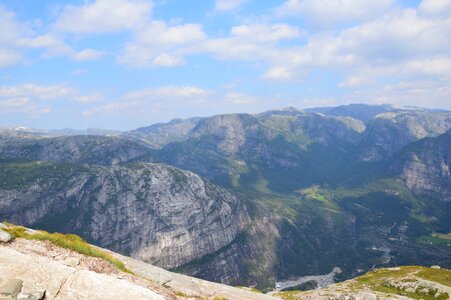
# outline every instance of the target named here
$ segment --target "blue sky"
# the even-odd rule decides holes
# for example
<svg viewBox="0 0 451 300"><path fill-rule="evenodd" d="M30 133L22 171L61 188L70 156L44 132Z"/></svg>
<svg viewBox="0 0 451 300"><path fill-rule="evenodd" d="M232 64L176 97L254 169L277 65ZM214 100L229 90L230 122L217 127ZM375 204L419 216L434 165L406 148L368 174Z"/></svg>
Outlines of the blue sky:
<svg viewBox="0 0 451 300"><path fill-rule="evenodd" d="M65 1L47 0L0 0L0 126L17 125L47 129L68 127L79 129L91 127L125 130L173 119L233 112L259 112L270 109L292 106L300 108L355 103L411 105L451 109L451 0L445 0L257 0L84 0Z"/></svg>

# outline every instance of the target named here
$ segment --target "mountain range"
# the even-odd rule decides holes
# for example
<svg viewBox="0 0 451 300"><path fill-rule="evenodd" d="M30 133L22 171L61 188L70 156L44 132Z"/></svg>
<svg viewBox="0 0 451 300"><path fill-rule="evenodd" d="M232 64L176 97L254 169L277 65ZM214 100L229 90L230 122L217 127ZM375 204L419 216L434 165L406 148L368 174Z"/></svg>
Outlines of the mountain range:
<svg viewBox="0 0 451 300"><path fill-rule="evenodd" d="M327 274L337 267L342 271L334 276L336 280L348 279L376 267L415 265L451 267L451 174L451 112L412 107L404 108L382 105L353 104L344 106L301 110L290 108L254 114L229 114L183 120L178 119L125 132L95 130L85 131L49 131L12 127L0 129L0 220L44 230L78 234L91 243L174 271L213 281L235 285L255 286L265 291L273 289L277 282L310 275Z"/></svg>

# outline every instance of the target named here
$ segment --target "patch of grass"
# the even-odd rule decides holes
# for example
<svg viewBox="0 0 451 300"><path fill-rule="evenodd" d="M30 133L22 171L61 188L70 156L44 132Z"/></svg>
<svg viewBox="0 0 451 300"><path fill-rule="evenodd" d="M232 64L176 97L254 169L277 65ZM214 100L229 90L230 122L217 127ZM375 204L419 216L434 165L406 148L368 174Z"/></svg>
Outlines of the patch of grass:
<svg viewBox="0 0 451 300"><path fill-rule="evenodd" d="M431 236L425 235L418 237L417 242L419 243L437 246L444 245L444 246L451 245L451 240L442 238L433 235Z"/></svg>
<svg viewBox="0 0 451 300"><path fill-rule="evenodd" d="M10 226L10 227L3 229L12 235L12 237L17 238L22 238L30 240L34 240L49 241L56 245L60 247L65 248L84 255L93 257L100 258L108 262L119 270L130 274L134 274L125 267L124 263L119 260L111 255L101 250L93 248L92 246L87 243L80 237L74 234L49 233L44 231L39 231L35 234L30 234L26 233L26 228L19 226Z"/></svg>
<svg viewBox="0 0 451 300"><path fill-rule="evenodd" d="M284 292L281 292L276 295L279 296L284 300L298 300L302 299L298 296L299 292L300 291L288 291Z"/></svg>
<svg viewBox="0 0 451 300"><path fill-rule="evenodd" d="M416 275L417 276L427 280L433 281L447 286L451 287L451 270L443 269L436 269L421 267L420 268L419 266L420 270Z"/></svg>
<svg viewBox="0 0 451 300"><path fill-rule="evenodd" d="M250 291L257 293L263 294L264 293L260 290L254 287L238 286L235 287L245 290Z"/></svg>
<svg viewBox="0 0 451 300"><path fill-rule="evenodd" d="M438 238L447 240L451 241L451 232L446 234L437 233L433 233L432 236Z"/></svg>
<svg viewBox="0 0 451 300"><path fill-rule="evenodd" d="M428 294L422 293L418 291L413 292L407 292L387 284L387 279L406 281L403 277L412 276L436 282L447 286L451 286L451 271L444 269L435 269L417 266L410 266L406 267L401 267L398 269L380 269L368 273L355 279L356 283L352 288L359 289L364 287L369 287L371 290L389 294L394 294L406 296L415 299L422 299L426 300L439 299L448 299L448 294L442 294L439 298L435 298L435 291L431 290Z"/></svg>
<svg viewBox="0 0 451 300"><path fill-rule="evenodd" d="M174 293L176 294L175 295L179 297L187 298L192 299L205 299L200 296L194 295L190 295L183 292L178 291Z"/></svg>
<svg viewBox="0 0 451 300"><path fill-rule="evenodd" d="M332 202L328 197L328 196L323 194L323 191L320 190L319 186L314 186L312 187L299 190L299 192L305 199L310 200L317 201L319 202L326 207L330 208L331 209L338 209L338 208L335 203Z"/></svg>

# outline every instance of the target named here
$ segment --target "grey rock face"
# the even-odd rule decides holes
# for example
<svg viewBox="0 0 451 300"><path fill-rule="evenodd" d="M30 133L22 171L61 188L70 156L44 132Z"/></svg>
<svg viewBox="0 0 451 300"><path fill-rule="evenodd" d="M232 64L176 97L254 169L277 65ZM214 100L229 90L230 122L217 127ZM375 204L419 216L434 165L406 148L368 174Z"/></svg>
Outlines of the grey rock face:
<svg viewBox="0 0 451 300"><path fill-rule="evenodd" d="M106 165L126 162L148 155L149 151L146 147L139 144L122 138L101 136L71 136L69 137L48 138L36 139L12 139L0 141L0 158L7 159L41 160L52 161L76 163L85 163Z"/></svg>
<svg viewBox="0 0 451 300"><path fill-rule="evenodd" d="M3 243L9 242L12 238L10 234L6 232L1 229L0 230L0 242L5 242Z"/></svg>
<svg viewBox="0 0 451 300"><path fill-rule="evenodd" d="M190 138L194 139L209 136L217 139L217 146L215 150L226 155L230 155L239 151L240 147L244 145L248 136L259 133L261 138L264 138L264 133L261 126L256 117L246 114L229 114L225 115L219 115L201 120L195 128L190 132Z"/></svg>
<svg viewBox="0 0 451 300"><path fill-rule="evenodd" d="M6 219L16 224L35 225L43 229L77 233L86 239L96 244L166 268L173 268L212 253L229 244L240 231L248 217L244 205L233 195L190 172L159 164L140 163L125 166L105 167L91 167L64 173L62 177L52 178L47 169L41 176L36 176L34 181L25 186L3 187L0 191L0 219Z"/></svg>
<svg viewBox="0 0 451 300"><path fill-rule="evenodd" d="M197 124L202 118L191 118L186 120L176 119L173 120L168 123L161 123L139 128L135 130L127 132L123 134L124 137L140 141L145 143L153 148L160 148L169 143L174 142L182 141L187 139L189 133Z"/></svg>
<svg viewBox="0 0 451 300"><path fill-rule="evenodd" d="M359 145L360 153L360 159L366 161L377 161L385 159L392 155L408 144L423 138L436 136L445 132L451 127L451 113L444 112L440 113L435 113L423 111L397 111L381 114L369 122Z"/></svg>
<svg viewBox="0 0 451 300"><path fill-rule="evenodd" d="M322 113L326 115L335 116L346 116L354 118L362 121L366 123L372 119L376 115L394 110L394 107L390 105L378 105L356 104L351 104L347 105L343 105L335 107L323 107L307 109L304 111L313 112L318 112Z"/></svg>
<svg viewBox="0 0 451 300"><path fill-rule="evenodd" d="M326 146L333 144L355 144L359 142L361 133L365 130L365 126L362 121L357 120L350 117L332 117L322 116L318 114L307 114L302 116L298 116L294 121L292 125L293 131L300 130L312 140Z"/></svg>
<svg viewBox="0 0 451 300"><path fill-rule="evenodd" d="M414 192L434 196L446 201L451 201L451 177L450 173L451 167L451 129L444 134L436 138L430 138L422 140L407 147L395 158L390 167L393 172L398 175L407 187Z"/></svg>

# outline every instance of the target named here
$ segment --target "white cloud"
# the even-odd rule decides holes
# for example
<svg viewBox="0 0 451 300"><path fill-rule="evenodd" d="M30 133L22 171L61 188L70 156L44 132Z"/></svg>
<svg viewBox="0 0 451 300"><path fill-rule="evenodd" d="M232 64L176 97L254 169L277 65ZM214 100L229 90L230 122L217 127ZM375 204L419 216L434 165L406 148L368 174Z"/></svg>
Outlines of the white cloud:
<svg viewBox="0 0 451 300"><path fill-rule="evenodd" d="M29 99L25 97L21 97L23 98L13 98L2 100L0 100L0 107L9 108L18 108L23 107L29 104Z"/></svg>
<svg viewBox="0 0 451 300"><path fill-rule="evenodd" d="M397 83L384 85L381 87L370 89L365 89L357 90L347 96L347 100L353 102L357 101L367 103L373 104L388 103L403 106L418 106L425 107L451 109L451 101L449 101L451 93L451 88L448 80L444 81L440 80L422 79L405 81L401 81Z"/></svg>
<svg viewBox="0 0 451 300"><path fill-rule="evenodd" d="M376 1L372 0L289 0L277 9L277 14L280 16L301 16L305 18L316 25L325 26L329 26L338 23L350 23L356 21L364 21L375 17L388 10L392 5L394 1L392 0L380 0Z"/></svg>
<svg viewBox="0 0 451 300"><path fill-rule="evenodd" d="M276 42L282 40L289 39L293 39L297 38L301 36L300 30L296 27L285 24L249 24L247 25L241 25L232 27L230 34L234 37L247 40L248 41L252 41L264 43L269 42Z"/></svg>
<svg viewBox="0 0 451 300"><path fill-rule="evenodd" d="M424 0L420 3L419 8L419 12L426 15L430 16L447 17L451 17L451 1L447 0Z"/></svg>
<svg viewBox="0 0 451 300"><path fill-rule="evenodd" d="M18 44L18 40L29 33L29 29L25 26L17 21L13 12L7 10L0 5L0 68L15 65L23 61L23 57Z"/></svg>
<svg viewBox="0 0 451 300"><path fill-rule="evenodd" d="M222 59L257 60L262 60L266 61L278 56L280 52L278 48L278 42L285 40L291 40L299 38L303 33L296 27L285 24L247 24L232 27L229 36L224 38L219 38L207 40L204 44L199 47L199 52L210 53Z"/></svg>
<svg viewBox="0 0 451 300"><path fill-rule="evenodd" d="M159 21L153 21L141 27L135 31L133 40L127 44L122 54L117 58L118 62L136 68L168 66L175 66L183 63L183 54L191 51L189 47L194 47L195 44L207 38L199 24L185 24L170 26L163 22Z"/></svg>
<svg viewBox="0 0 451 300"><path fill-rule="evenodd" d="M396 10L380 18L333 33L327 32L312 35L304 46L296 46L286 49L279 48L274 52L280 54L269 57L268 61L270 68L264 76L266 78L292 79L303 75L307 72L316 68L325 69L337 69L348 77L364 76L381 77L392 76L397 77L401 76L438 75L444 75L449 74L449 59L451 50L447 45L451 45L451 19L429 18L423 17L413 9L406 9L402 10ZM343 83L343 86L355 86L359 83L355 79ZM369 78L365 81L371 81L375 78Z"/></svg>
<svg viewBox="0 0 451 300"><path fill-rule="evenodd" d="M0 68L18 64L19 63L22 61L22 55L18 53L17 52L17 51L10 50L8 49L0 48Z"/></svg>
<svg viewBox="0 0 451 300"><path fill-rule="evenodd" d="M70 87L62 85L39 85L31 83L25 83L25 84L6 86L0 86L0 101L10 101L7 103L21 103L26 104L36 100L49 100L72 101L85 104L90 103L97 102L103 99L103 95L99 93L83 94L80 90Z"/></svg>
<svg viewBox="0 0 451 300"><path fill-rule="evenodd" d="M340 87L350 88L361 87L373 83L373 81L369 78L368 78L364 76L355 75L351 76L341 83L340 82Z"/></svg>
<svg viewBox="0 0 451 300"><path fill-rule="evenodd" d="M123 112L129 109L135 108L138 106L134 105L134 102L133 102L121 102L117 103L109 103L102 106L96 107L82 112L82 116L88 117L92 116L96 116L100 114L104 115L108 115L114 113L120 112L122 111Z"/></svg>
<svg viewBox="0 0 451 300"><path fill-rule="evenodd" d="M5 114L20 113L34 116L50 112L51 108L44 106L36 105L31 102L29 98L25 97L20 97L18 98L0 99L0 114Z"/></svg>
<svg viewBox="0 0 451 300"><path fill-rule="evenodd" d="M31 38L23 38L19 39L17 43L22 47L27 48L41 48L46 49L45 57L64 56L69 56L73 54L74 50L69 46L60 38L53 34L50 33Z"/></svg>
<svg viewBox="0 0 451 300"><path fill-rule="evenodd" d="M174 56L164 52L159 55L155 57L152 61L151 65L155 66L156 67L172 67L180 65L183 63L183 59L179 57Z"/></svg>
<svg viewBox="0 0 451 300"><path fill-rule="evenodd" d="M18 44L23 47L30 48L42 48L46 50L44 57L48 58L58 56L64 56L68 57L73 60L78 61L96 60L102 58L105 54L105 52L89 48L77 52L73 48L68 45L60 38L53 34L50 33L32 38L23 38L18 40Z"/></svg>
<svg viewBox="0 0 451 300"><path fill-rule="evenodd" d="M208 90L192 86L164 86L160 87L148 88L132 91L123 95L119 101L98 106L85 111L81 115L87 116L121 114L126 113L132 115L136 115L152 113L156 113L162 110L170 111L173 110L179 110L182 108L190 107L195 104L203 103L212 92Z"/></svg>
<svg viewBox="0 0 451 300"><path fill-rule="evenodd" d="M215 11L221 12L235 9L243 4L249 0L216 0L215 5Z"/></svg>
<svg viewBox="0 0 451 300"><path fill-rule="evenodd" d="M92 103L97 102L103 99L103 95L99 94L94 93L95 94L82 95L76 96L72 99L76 102L83 103Z"/></svg>
<svg viewBox="0 0 451 300"><path fill-rule="evenodd" d="M286 67L275 67L271 68L264 73L262 77L263 79L278 80L288 80L292 78L294 76L293 75L290 69Z"/></svg>
<svg viewBox="0 0 451 300"><path fill-rule="evenodd" d="M105 52L96 50L94 49L85 49L83 50L78 52L72 55L72 59L76 61L96 60L103 57L105 54Z"/></svg>
<svg viewBox="0 0 451 300"><path fill-rule="evenodd" d="M138 0L97 0L93 1L87 1L83 6L68 5L63 9L55 25L56 30L65 32L91 34L92 33L110 33L130 30L142 23L147 21L150 16L152 5L152 1Z"/></svg>
<svg viewBox="0 0 451 300"><path fill-rule="evenodd" d="M64 98L74 96L78 94L78 90L68 87L64 86L52 85L47 85L45 86L28 83L25 84L12 86L0 86L0 97L26 97L42 99L49 99Z"/></svg>
<svg viewBox="0 0 451 300"><path fill-rule="evenodd" d="M234 104L252 104L257 102L257 99L249 95L244 94L242 93L230 92L226 94L224 98L225 101Z"/></svg>
<svg viewBox="0 0 451 300"><path fill-rule="evenodd" d="M0 46L9 46L14 45L19 38L29 32L29 29L25 26L17 21L14 13L4 8L0 4Z"/></svg>
<svg viewBox="0 0 451 300"><path fill-rule="evenodd" d="M199 97L203 97L209 94L209 91L201 88L190 86L165 86L163 87L151 88L134 91L129 93L124 96L125 99L144 99L153 98L153 99L162 97L170 99L191 98Z"/></svg>

